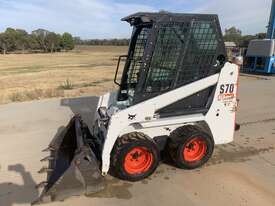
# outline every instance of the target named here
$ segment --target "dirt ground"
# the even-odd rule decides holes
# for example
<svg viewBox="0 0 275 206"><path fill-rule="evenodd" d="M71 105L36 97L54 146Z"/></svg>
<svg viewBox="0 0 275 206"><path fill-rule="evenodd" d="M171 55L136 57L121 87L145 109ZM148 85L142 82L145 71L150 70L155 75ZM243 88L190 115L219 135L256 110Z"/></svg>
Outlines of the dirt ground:
<svg viewBox="0 0 275 206"><path fill-rule="evenodd" d="M118 56L126 54L128 48L123 46L119 47L115 46L80 46L71 52L67 52L48 54L20 54L0 55L0 104L12 102L25 101L55 97L68 97L88 95L100 95L110 90L114 89L113 80L114 72L116 67Z"/></svg>
<svg viewBox="0 0 275 206"><path fill-rule="evenodd" d="M217 146L214 155L207 165L199 169L193 170L181 170L162 163L155 173L149 178L143 181L135 183L120 181L108 176L108 185L106 189L89 197L73 197L61 202L48 204L54 206L73 205L90 206L141 205L146 206L173 205L199 206L203 205L208 206L240 206L275 206L275 109L274 105L275 99L274 91L275 85L275 77L260 77L242 76L240 83L240 105L237 120L241 125L241 130L235 133L235 141L230 144ZM27 205L38 197L39 191L34 188L35 184L45 179L45 175L36 174L43 164L38 161L47 154L41 152L57 132L60 127L65 125L73 113L84 113L86 121L91 121L94 105L97 100L94 96L72 99L57 99L18 103L14 103L0 106L0 152L0 206Z"/></svg>

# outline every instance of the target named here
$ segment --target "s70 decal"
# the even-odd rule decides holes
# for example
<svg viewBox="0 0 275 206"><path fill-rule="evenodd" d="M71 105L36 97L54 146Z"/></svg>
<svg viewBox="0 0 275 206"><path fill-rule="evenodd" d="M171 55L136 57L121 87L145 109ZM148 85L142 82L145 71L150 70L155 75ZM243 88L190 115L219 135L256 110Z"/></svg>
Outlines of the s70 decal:
<svg viewBox="0 0 275 206"><path fill-rule="evenodd" d="M223 84L221 85L220 86L220 94L224 94L233 93L234 91L234 89L235 85L233 84Z"/></svg>

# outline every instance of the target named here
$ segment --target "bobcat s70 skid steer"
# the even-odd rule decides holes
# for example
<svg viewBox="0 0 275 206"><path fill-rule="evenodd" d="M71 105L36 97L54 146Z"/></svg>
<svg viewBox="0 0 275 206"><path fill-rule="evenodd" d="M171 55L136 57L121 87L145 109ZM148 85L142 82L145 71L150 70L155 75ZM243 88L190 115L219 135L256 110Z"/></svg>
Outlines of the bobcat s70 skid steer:
<svg viewBox="0 0 275 206"><path fill-rule="evenodd" d="M137 13L121 19L133 25L133 31L127 55L121 56L120 55L114 81L119 87L117 91L100 96L92 132L90 131L79 115L74 116L62 134L54 139L46 150L50 152L50 156L43 159L49 162L48 168L44 168L39 172L47 172L47 180L38 185L44 187L41 195L35 203L41 203L49 201L60 200L72 195L88 194L99 191L104 187L103 178L108 172L121 179L132 181L138 181L151 175L158 166L160 159L160 151L169 155L175 166L182 168L191 169L199 167L208 161L212 154L215 144L224 144L233 141L235 126L235 115L237 104L237 94L239 67L235 64L227 62L225 48L217 15L197 14L149 13ZM122 59L126 60L120 81L117 80Z"/></svg>

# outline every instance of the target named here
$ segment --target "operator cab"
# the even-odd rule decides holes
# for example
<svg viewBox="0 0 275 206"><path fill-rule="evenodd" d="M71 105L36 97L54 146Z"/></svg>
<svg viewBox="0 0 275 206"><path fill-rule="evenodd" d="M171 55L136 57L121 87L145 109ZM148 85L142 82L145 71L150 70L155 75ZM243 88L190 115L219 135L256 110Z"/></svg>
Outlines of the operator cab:
<svg viewBox="0 0 275 206"><path fill-rule="evenodd" d="M133 26L133 30L129 47L128 55L123 55L119 57L118 68L119 70L119 63L122 58L126 58L125 63L124 69L122 75L121 82L117 82L115 78L115 83L120 86L120 91L118 97L118 101L123 101L128 100L129 102L133 102L134 92L135 94L135 89L139 81L140 77L140 70L142 67L144 62L143 58L145 49L147 42L149 33L152 27L152 22L148 21L150 22L131 23Z"/></svg>
<svg viewBox="0 0 275 206"><path fill-rule="evenodd" d="M123 102L130 106L141 102L174 89L214 74L219 73L227 59L221 31L217 15L191 14L178 14L161 12L159 13L137 13L123 18L122 21L128 22L133 28L132 35L127 55L120 56L115 77L115 81L120 87L117 99L118 103ZM192 96L166 109L173 110L180 107L183 111L184 108L201 109L206 107L207 101L213 93L214 87L211 87ZM120 82L116 81L120 64L122 58L126 58L124 68Z"/></svg>

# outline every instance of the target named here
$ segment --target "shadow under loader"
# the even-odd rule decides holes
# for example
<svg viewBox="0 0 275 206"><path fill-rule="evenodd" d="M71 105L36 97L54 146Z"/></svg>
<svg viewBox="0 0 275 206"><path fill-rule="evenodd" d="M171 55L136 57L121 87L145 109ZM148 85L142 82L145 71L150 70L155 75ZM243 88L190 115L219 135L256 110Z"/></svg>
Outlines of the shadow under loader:
<svg viewBox="0 0 275 206"><path fill-rule="evenodd" d="M22 204L31 202L33 199L38 198L39 193L37 188L35 188L35 182L31 175L31 173L25 170L24 166L21 164L16 164L14 165L10 165L8 168L9 171L17 173L22 177L23 183L24 184L14 184L16 183L8 182L0 183L0 205L3 206L11 206L14 204Z"/></svg>

